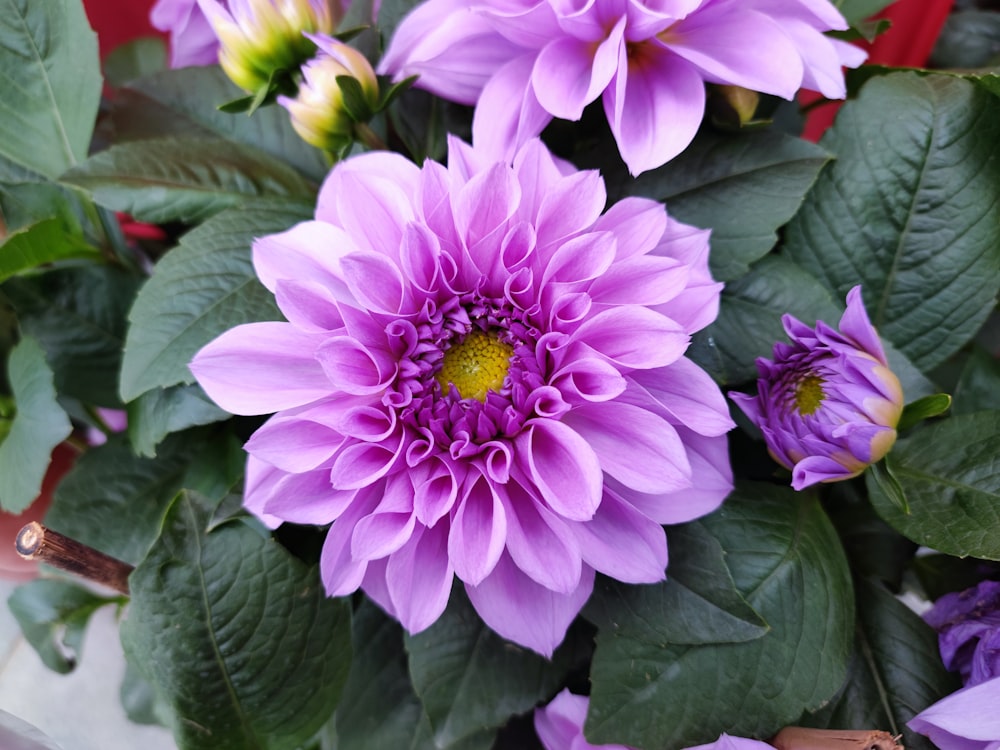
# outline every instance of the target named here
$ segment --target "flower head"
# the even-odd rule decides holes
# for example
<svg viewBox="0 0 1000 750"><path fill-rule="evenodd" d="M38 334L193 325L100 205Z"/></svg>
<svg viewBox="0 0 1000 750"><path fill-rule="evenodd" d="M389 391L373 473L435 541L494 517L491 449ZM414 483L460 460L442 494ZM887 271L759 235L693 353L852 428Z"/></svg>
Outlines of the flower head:
<svg viewBox="0 0 1000 750"><path fill-rule="evenodd" d="M279 96L277 101L289 111L294 129L308 143L330 152L335 152L351 141L355 123L369 119L362 113L352 113L345 104L343 91L338 77L348 76L357 81L369 114L378 106L379 92L377 79L374 71L363 54L347 45L327 37L310 35L320 52L302 68L303 79L295 98Z"/></svg>
<svg viewBox="0 0 1000 750"><path fill-rule="evenodd" d="M595 569L628 583L661 581L668 558L662 524L690 520L716 508L732 486L724 433L732 426L724 399L710 377L684 356L690 334L715 318L721 289L708 272L708 232L672 221L657 202L630 197L602 213L607 195L597 172L576 172L531 140L510 163L495 162L453 138L447 167L428 161L420 168L398 155L376 151L346 160L334 168L322 187L314 220L254 242L256 274L275 297L288 322L248 324L225 333L198 353L190 367L207 392L221 407L238 414L276 413L249 441L245 505L269 522L331 523L320 564L327 593L341 596L362 588L413 633L427 627L443 612L455 576L463 581L474 607L497 633L542 653L551 653L592 591Z"/></svg>
<svg viewBox="0 0 1000 750"><path fill-rule="evenodd" d="M629 746L615 744L595 745L587 741L583 733L583 729L589 704L589 698L570 693L568 689L564 689L544 707L536 709L534 716L534 725L539 738L546 750L632 750ZM722 734L715 742L686 749L688 750L774 750L773 746L760 741Z"/></svg>
<svg viewBox="0 0 1000 750"><path fill-rule="evenodd" d="M754 397L732 392L730 396L762 431L772 458L793 472L793 487L799 490L816 483L838 481L856 476L872 463L882 458L895 443L897 425L903 409L903 395L898 379L889 368L878 334L870 323L862 301L860 287L852 288L847 297L847 307L837 332L821 321L812 329L789 315L783 316L783 324L792 344L775 343L773 360L758 359L758 394Z"/></svg>
<svg viewBox="0 0 1000 750"><path fill-rule="evenodd" d="M268 83L274 73L296 69L314 54L316 44L303 34L331 34L339 21L339 6L332 4L331 0L228 0L228 7L217 0L197 0L200 8L211 24L220 43L219 63L231 80L246 91L256 91Z"/></svg>
<svg viewBox="0 0 1000 750"><path fill-rule="evenodd" d="M1000 750L1000 712L996 711L1000 703L1000 676L973 686L968 686L944 698L923 711L906 724L909 728L926 736L941 750Z"/></svg>
<svg viewBox="0 0 1000 750"><path fill-rule="evenodd" d="M845 97L842 65L858 66L866 54L850 44L824 36L826 30L848 28L844 19L828 0L595 0L585 3L567 3L560 0L428 0L415 9L397 29L380 69L399 77L420 75L416 85L448 99L475 106L474 142L507 157L526 140L538 134L553 117L578 121L586 105L600 98L623 159L633 175L657 167L679 154L692 141L705 111L705 82L736 85L790 99L800 87L814 88L831 98Z"/></svg>
<svg viewBox="0 0 1000 750"><path fill-rule="evenodd" d="M985 580L974 587L961 592L953 592L940 597L924 616L925 620L939 632L939 644L942 660L949 670L960 672L966 685L975 685L985 681L1000 677L1000 581Z"/></svg>
<svg viewBox="0 0 1000 750"><path fill-rule="evenodd" d="M158 0L149 13L152 27L170 34L170 64L172 68L215 64L218 60L218 40L211 25L200 8L197 0Z"/></svg>

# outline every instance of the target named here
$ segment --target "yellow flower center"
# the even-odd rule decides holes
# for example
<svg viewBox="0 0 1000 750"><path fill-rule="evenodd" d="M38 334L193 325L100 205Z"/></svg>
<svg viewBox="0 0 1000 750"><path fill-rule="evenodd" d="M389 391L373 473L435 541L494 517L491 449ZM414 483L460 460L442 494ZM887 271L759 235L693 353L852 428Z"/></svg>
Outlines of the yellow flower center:
<svg viewBox="0 0 1000 750"><path fill-rule="evenodd" d="M465 336L464 340L448 349L444 356L441 370L437 373L436 378L443 391L448 393L450 385L454 385L461 398L472 398L483 402L486 398L487 392L491 390L499 392L509 369L510 359L513 353L513 347L478 329L474 329Z"/></svg>
<svg viewBox="0 0 1000 750"><path fill-rule="evenodd" d="M804 377L797 382L794 399L796 408L801 415L810 415L816 412L823 401L825 397L822 386L824 381L821 377L811 374Z"/></svg>

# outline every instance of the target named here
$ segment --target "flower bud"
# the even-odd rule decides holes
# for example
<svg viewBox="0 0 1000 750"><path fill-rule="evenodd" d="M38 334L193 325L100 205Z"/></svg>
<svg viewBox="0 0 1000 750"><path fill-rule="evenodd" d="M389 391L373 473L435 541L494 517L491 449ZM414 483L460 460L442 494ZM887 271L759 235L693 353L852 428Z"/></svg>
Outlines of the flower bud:
<svg viewBox="0 0 1000 750"><path fill-rule="evenodd" d="M220 42L219 63L233 82L247 91L255 91L268 84L273 74L279 71L295 69L312 56L315 45L303 33L332 33L339 21L339 10L333 0L229 0L227 9L217 0L197 0L213 28Z"/></svg>
<svg viewBox="0 0 1000 750"><path fill-rule="evenodd" d="M277 101L289 111L293 127L303 140L326 151L335 152L351 140L355 123L367 120L378 105L379 91L376 74L362 53L336 40L320 36L310 36L319 49L318 55L302 68L303 78L296 98L279 97ZM345 95L338 77L350 76L358 83L362 100L359 107L352 108L345 100ZM359 108L366 111L355 111Z"/></svg>
<svg viewBox="0 0 1000 750"><path fill-rule="evenodd" d="M859 475L868 465L884 457L896 440L896 428L903 409L903 393L898 379L889 368L881 342L863 307L860 287L852 288L847 297L847 308L840 321L839 332L820 321L812 329L788 314L781 319L792 344L776 343L772 360L758 359L758 394L754 397L732 392L730 396L761 430L773 459L793 471L793 487L799 490L816 483L839 481Z"/></svg>

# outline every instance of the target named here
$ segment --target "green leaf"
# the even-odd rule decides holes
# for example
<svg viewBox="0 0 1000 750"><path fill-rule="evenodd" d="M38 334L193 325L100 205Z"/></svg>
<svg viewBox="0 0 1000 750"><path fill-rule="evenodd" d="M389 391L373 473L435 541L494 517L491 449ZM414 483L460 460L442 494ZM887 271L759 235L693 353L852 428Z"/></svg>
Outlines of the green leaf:
<svg viewBox="0 0 1000 750"><path fill-rule="evenodd" d="M407 659L403 647L403 631L398 622L386 616L367 598L355 611L353 621L353 642L354 654L348 679L336 713L337 750L370 750L374 748L396 748L400 750L486 750L492 746L494 731L480 732L452 745L436 745L432 737L431 726L411 683L407 669Z"/></svg>
<svg viewBox="0 0 1000 750"><path fill-rule="evenodd" d="M11 279L4 286L4 290L16 308L22 330L39 341L54 372L57 391L88 404L112 408L121 407L116 385L121 367L126 325L126 315L138 289L139 279L123 270L109 266L86 266L55 270L36 277Z"/></svg>
<svg viewBox="0 0 1000 750"><path fill-rule="evenodd" d="M92 613L107 603L122 602L122 598L107 598L99 596L71 582L59 579L36 579L17 587L8 599L8 604L26 639L49 669L61 674L69 673L74 669L80 657L86 626Z"/></svg>
<svg viewBox="0 0 1000 750"><path fill-rule="evenodd" d="M958 556L970 555L1000 561L1000 464L997 460L997 447L1000 443L1000 412L990 411L952 417L926 426L911 436L898 441L886 460L905 493L909 508L908 514L898 508L872 479L867 480L872 502L878 513L891 525L910 539L939 551Z"/></svg>
<svg viewBox="0 0 1000 750"><path fill-rule="evenodd" d="M8 362L7 371L17 409L17 413L6 437L0 445L0 506L7 512L18 514L27 508L39 494L53 449L69 435L72 429L69 419L57 402L52 373L47 364L42 349L36 341L25 337L11 352Z"/></svg>
<svg viewBox="0 0 1000 750"><path fill-rule="evenodd" d="M197 384L152 389L128 404L128 434L132 447L138 455L152 457L156 455L156 447L169 433L181 431L190 427L208 424L228 418L229 414L215 405Z"/></svg>
<svg viewBox="0 0 1000 750"><path fill-rule="evenodd" d="M907 498L905 493L889 464L888 460L882 460L870 466L868 473L871 477L872 481L877 485L885 499L892 503L896 508L905 514L910 512Z"/></svg>
<svg viewBox="0 0 1000 750"><path fill-rule="evenodd" d="M97 154L63 175L62 181L86 189L98 204L114 210L128 213L139 220L154 223L173 221L197 223L223 210L244 203L248 197L266 196L314 200L314 187L291 167L260 150L220 138L167 137L119 144Z"/></svg>
<svg viewBox="0 0 1000 750"><path fill-rule="evenodd" d="M205 138L220 137L260 150L316 181L322 180L328 169L319 151L305 143L292 128L287 112L280 107L269 107L258 110L252 117L234 115L219 111L216 104L233 99L243 94L218 66L169 70L134 81L117 93L112 109L111 116L116 142L178 136Z"/></svg>
<svg viewBox="0 0 1000 750"><path fill-rule="evenodd" d="M951 76L896 73L869 80L857 100L846 103L821 143L839 157L820 177L802 209L788 226L785 249L791 258L816 275L840 299L856 284L862 283L866 306L878 331L924 371L945 361L974 335L994 306L1000 278L1000 163L995 158L995 145L1000 137L1000 100L967 81Z"/></svg>
<svg viewBox="0 0 1000 750"><path fill-rule="evenodd" d="M79 458L70 472L57 488L45 522L53 529L124 561L134 564L139 561L156 538L168 505L179 489L191 460L204 446L187 433L173 436L159 448L157 460L136 457L131 451L124 435L114 435L103 445L90 449Z"/></svg>
<svg viewBox="0 0 1000 750"><path fill-rule="evenodd" d="M490 630L475 611L460 586L455 586L445 613L428 629L405 638L413 684L430 721L436 746L448 746L478 733L500 727L513 715L530 710L535 704L556 692L573 662L574 639L568 638L550 660L507 641Z"/></svg>
<svg viewBox="0 0 1000 750"><path fill-rule="evenodd" d="M800 723L807 726L838 728L875 728L903 735L902 745L911 750L934 750L934 745L926 738L909 730L905 724L922 710L961 687L958 677L946 671L939 655L937 634L923 620L878 583L862 579L856 583L858 620L855 648L844 687L832 702L814 716L805 715Z"/></svg>
<svg viewBox="0 0 1000 750"><path fill-rule="evenodd" d="M115 87L122 87L132 80L160 72L168 68L168 50L163 38L157 37L141 37L115 47L103 60L103 68L108 85Z"/></svg>
<svg viewBox="0 0 1000 750"><path fill-rule="evenodd" d="M131 604L120 634L127 657L173 710L173 733L180 750L293 750L313 736L333 712L347 676L351 658L350 611L346 601L326 598L316 568L308 567L268 537L263 537L238 519L208 530L211 514L193 494L181 493L170 507L160 536L130 578Z"/></svg>
<svg viewBox="0 0 1000 750"><path fill-rule="evenodd" d="M194 382L187 365L198 350L223 332L239 324L256 321L281 319L273 297L256 279L251 260L251 245L254 238L286 230L292 225L309 217L312 209L304 204L262 202L222 213L184 236L180 244L158 263L151 278L139 293L129 316L131 325L126 340L121 376L121 396L126 403L152 389Z"/></svg>
<svg viewBox="0 0 1000 750"><path fill-rule="evenodd" d="M101 80L95 34L91 31L80 0L0 0L0 75L4 80L3 95L0 99L0 156L50 178L55 178L86 157L100 98Z"/></svg>
<svg viewBox="0 0 1000 750"><path fill-rule="evenodd" d="M35 269L43 265L63 260L83 258L99 259L99 251L87 244L82 236L70 230L60 218L51 218L10 234L0 247L0 282L14 275Z"/></svg>
<svg viewBox="0 0 1000 750"><path fill-rule="evenodd" d="M767 737L808 710L818 708L835 693L844 680L854 624L853 594L846 559L833 527L814 498L775 486L749 483L738 487L719 510L698 523L721 544L736 587L772 629L764 636L747 642L698 645L651 644L602 629L590 673L592 688L586 735L595 744L616 742L643 747L685 747L715 740L723 730L733 735Z"/></svg>
<svg viewBox="0 0 1000 750"><path fill-rule="evenodd" d="M768 131L736 135L702 134L679 156L665 165L624 183L627 194L645 196L665 202L672 217L695 226L712 229L710 266L715 279L730 280L738 278L747 272L750 264L767 254L777 242L777 230L795 214L831 154L811 143L776 132Z"/></svg>
<svg viewBox="0 0 1000 750"><path fill-rule="evenodd" d="M725 553L717 540L697 524L668 528L668 546L671 558L667 581L660 584L631 586L606 578L599 578L595 590L584 611L585 616L605 632L651 644L675 644L692 645L745 642L764 636L770 628L737 589L725 561Z"/></svg>
<svg viewBox="0 0 1000 750"><path fill-rule="evenodd" d="M988 409L1000 411L1000 362L984 349L976 346L967 361L955 388L953 414L958 415Z"/></svg>
<svg viewBox="0 0 1000 750"><path fill-rule="evenodd" d="M897 429L901 432L912 427L926 419L942 415L951 407L952 399L950 395L943 393L939 393L921 398L906 405L901 416Z"/></svg>
<svg viewBox="0 0 1000 750"><path fill-rule="evenodd" d="M915 557L912 562L912 570L916 575L927 599L935 600L947 593L972 588L985 579L1000 579L1000 564L980 560L973 558L957 558L950 555L935 553Z"/></svg>
<svg viewBox="0 0 1000 750"><path fill-rule="evenodd" d="M170 708L159 700L151 684L141 675L133 664L126 662L125 672L121 682L120 695L121 703L129 720L136 724L168 726L170 722Z"/></svg>
<svg viewBox="0 0 1000 750"><path fill-rule="evenodd" d="M947 17L935 44L932 59L932 67L955 68L979 68L994 64L1000 54L1000 13L988 10L968 9L955 11Z"/></svg>
<svg viewBox="0 0 1000 750"><path fill-rule="evenodd" d="M833 0L833 5L836 6L849 23L854 24L859 22L882 10L897 0Z"/></svg>

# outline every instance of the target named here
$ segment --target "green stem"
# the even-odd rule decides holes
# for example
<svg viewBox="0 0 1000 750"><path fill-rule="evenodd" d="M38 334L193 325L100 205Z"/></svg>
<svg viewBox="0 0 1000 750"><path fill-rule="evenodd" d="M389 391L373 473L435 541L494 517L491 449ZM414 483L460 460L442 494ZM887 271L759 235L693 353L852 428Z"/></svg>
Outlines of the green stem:
<svg viewBox="0 0 1000 750"><path fill-rule="evenodd" d="M387 150L387 146L379 136L365 123L355 123L354 128L354 134L357 139L373 150Z"/></svg>

